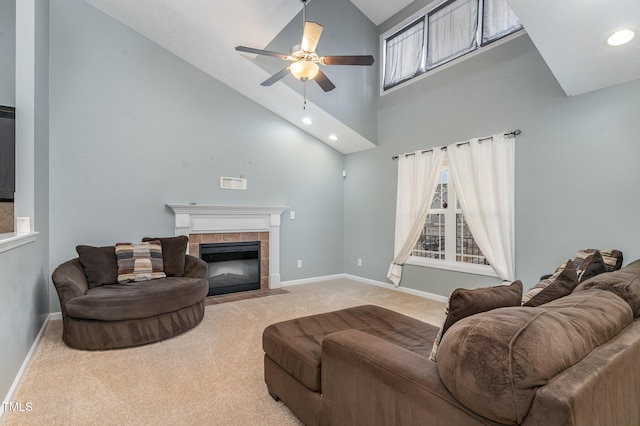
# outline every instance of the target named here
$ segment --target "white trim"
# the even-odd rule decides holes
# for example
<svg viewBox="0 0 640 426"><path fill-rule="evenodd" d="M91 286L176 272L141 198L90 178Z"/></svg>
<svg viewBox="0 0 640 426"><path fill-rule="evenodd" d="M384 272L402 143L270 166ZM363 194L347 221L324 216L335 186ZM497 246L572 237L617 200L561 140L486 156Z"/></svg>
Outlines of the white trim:
<svg viewBox="0 0 640 426"><path fill-rule="evenodd" d="M347 274L343 274L344 278L350 279L364 283L381 287L391 290L398 291L404 293L418 296L432 300L444 303L448 303L448 297L443 296L423 291L405 287L400 286L396 287L392 284L356 276Z"/></svg>
<svg viewBox="0 0 640 426"><path fill-rule="evenodd" d="M60 312L49 313L49 319L50 321L55 320L62 320L62 313Z"/></svg>
<svg viewBox="0 0 640 426"><path fill-rule="evenodd" d="M21 234L17 234L13 233L9 234L4 234L0 235L0 253L4 252L35 241L37 236L38 232L31 232L33 233Z"/></svg>
<svg viewBox="0 0 640 426"><path fill-rule="evenodd" d="M49 322L52 318L52 314L49 314L45 320L32 344L30 349L25 358L8 392L3 401L3 407L10 403L13 396L19 385L26 370L29 365L38 345ZM6 410L0 410L0 419L1 421Z"/></svg>
<svg viewBox="0 0 640 426"><path fill-rule="evenodd" d="M15 88L15 106L18 113L15 118L15 194L14 212L16 217L31 217L32 227L37 219L34 214L35 210L35 150L36 128L36 81L36 63L39 58L36 47L36 20L40 6L36 6L36 0L16 1L16 35L15 39L16 45L15 67L16 71Z"/></svg>
<svg viewBox="0 0 640 426"><path fill-rule="evenodd" d="M335 279L348 278L347 274L336 274L334 275L322 276L303 279L285 281L280 283L281 287L295 286L298 285L309 284L329 280Z"/></svg>
<svg viewBox="0 0 640 426"><path fill-rule="evenodd" d="M491 266L473 264L462 262L451 262L443 260L432 259L416 257L417 256L410 256L405 263L411 265L452 271L492 277L499 278L499 277Z"/></svg>
<svg viewBox="0 0 640 426"><path fill-rule="evenodd" d="M277 288L281 287L280 278L280 238L281 214L290 207L284 206L220 205L203 205L195 204L166 204L174 212L175 220L175 236L205 233L252 232L269 232L269 288Z"/></svg>
<svg viewBox="0 0 640 426"><path fill-rule="evenodd" d="M417 296L444 303L448 303L448 297L443 296L419 290L403 287L402 286L396 287L391 284L371 279L361 277L344 273L332 275L316 277L282 282L280 286L284 287L315 283L335 279L348 279L360 282L366 284L372 285Z"/></svg>

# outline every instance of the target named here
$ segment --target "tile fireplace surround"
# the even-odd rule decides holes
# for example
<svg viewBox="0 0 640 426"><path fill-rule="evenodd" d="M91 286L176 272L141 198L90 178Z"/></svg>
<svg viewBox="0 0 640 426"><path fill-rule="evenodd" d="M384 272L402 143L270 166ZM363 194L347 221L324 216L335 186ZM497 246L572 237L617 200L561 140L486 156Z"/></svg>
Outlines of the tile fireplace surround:
<svg viewBox="0 0 640 426"><path fill-rule="evenodd" d="M281 214L289 207L279 206L237 206L215 205L185 204L166 204L175 214L175 235L188 235L190 241L188 250L189 254L199 257L199 243L235 242L240 241L261 241L261 289L280 287L280 234Z"/></svg>

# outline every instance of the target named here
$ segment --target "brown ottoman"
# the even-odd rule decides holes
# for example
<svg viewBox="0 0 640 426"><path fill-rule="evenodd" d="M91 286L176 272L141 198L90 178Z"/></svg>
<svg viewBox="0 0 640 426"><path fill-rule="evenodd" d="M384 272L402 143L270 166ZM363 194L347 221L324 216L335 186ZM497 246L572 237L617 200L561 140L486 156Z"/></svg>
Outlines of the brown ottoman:
<svg viewBox="0 0 640 426"><path fill-rule="evenodd" d="M308 425L318 424L318 410L321 398L321 364L322 342L327 335L345 330L357 329L385 340L425 357L429 356L438 328L415 319L374 305L365 305L338 311L304 317L273 324L266 328L263 334L263 348L265 352L265 381L270 393L274 398L282 400L301 421Z"/></svg>

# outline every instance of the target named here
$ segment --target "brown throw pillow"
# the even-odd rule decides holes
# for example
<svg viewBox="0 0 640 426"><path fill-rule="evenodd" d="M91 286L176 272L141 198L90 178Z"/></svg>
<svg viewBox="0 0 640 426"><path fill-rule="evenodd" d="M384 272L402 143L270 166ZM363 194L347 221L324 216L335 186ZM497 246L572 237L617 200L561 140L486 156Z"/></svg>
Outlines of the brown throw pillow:
<svg viewBox="0 0 640 426"><path fill-rule="evenodd" d="M154 279L164 278L162 252L160 241L149 241L151 242L131 243L116 243L115 250L118 266L118 274L117 279L119 283L146 281Z"/></svg>
<svg viewBox="0 0 640 426"><path fill-rule="evenodd" d="M188 242L189 241L187 236L182 235L182 236L158 238L154 238L146 237L142 239L143 242L152 241L160 241L162 248L164 271L167 277L180 277L184 276L185 270L185 258Z"/></svg>
<svg viewBox="0 0 640 426"><path fill-rule="evenodd" d="M79 260L84 270L87 280L89 288L93 288L103 285L113 284L117 283L118 268L114 246L96 247L84 245L79 245L75 248L79 256Z"/></svg>
<svg viewBox="0 0 640 426"><path fill-rule="evenodd" d="M521 281L517 280L509 285L502 285L466 290L468 289L456 289L450 295L446 310L446 318L435 340L429 359L435 362L437 361L437 353L440 342L448 329L459 320L476 314L503 307L520 306L522 297L523 286Z"/></svg>
<svg viewBox="0 0 640 426"><path fill-rule="evenodd" d="M578 277L572 259L568 259L550 277L542 280L535 286L528 291L523 297L522 302L523 306L535 307L567 295L571 293L578 284Z"/></svg>
<svg viewBox="0 0 640 426"><path fill-rule="evenodd" d="M589 253L582 259L582 254L584 251L578 253L574 259L574 265L579 264L576 268L578 278L578 282L581 282L602 273L607 272L606 269L603 257L598 250L593 250L593 252Z"/></svg>

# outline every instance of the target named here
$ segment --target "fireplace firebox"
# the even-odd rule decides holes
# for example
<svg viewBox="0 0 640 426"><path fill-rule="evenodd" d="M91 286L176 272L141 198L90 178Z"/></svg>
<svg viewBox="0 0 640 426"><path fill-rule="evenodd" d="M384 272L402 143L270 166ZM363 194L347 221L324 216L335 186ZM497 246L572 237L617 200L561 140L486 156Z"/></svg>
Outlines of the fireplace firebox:
<svg viewBox="0 0 640 426"><path fill-rule="evenodd" d="M209 289L208 296L260 289L260 242L255 240L250 242L232 242L200 244L199 248L200 258L208 263L208 275Z"/></svg>

